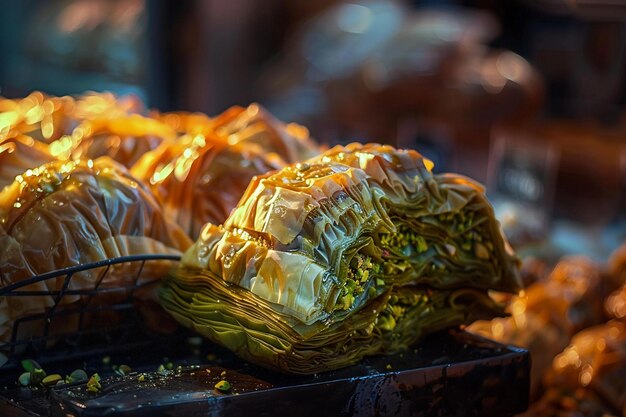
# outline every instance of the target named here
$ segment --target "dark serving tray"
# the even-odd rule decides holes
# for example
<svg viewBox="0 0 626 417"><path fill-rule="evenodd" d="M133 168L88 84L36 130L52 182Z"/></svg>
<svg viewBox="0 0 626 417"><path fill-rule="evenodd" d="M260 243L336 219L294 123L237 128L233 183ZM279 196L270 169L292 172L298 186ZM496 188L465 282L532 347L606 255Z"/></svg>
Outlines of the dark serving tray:
<svg viewBox="0 0 626 417"><path fill-rule="evenodd" d="M168 338L111 357L111 363L132 365L133 372L126 376L116 376L108 366L104 366L101 358L90 358L82 363L57 362L41 365L50 373L64 373L80 367L103 375L102 390L99 394L88 393L84 384L59 386L49 389L18 388L16 381L19 369L0 372L0 416L66 417L71 416L149 417L270 416L490 416L506 417L524 411L528 404L530 359L527 351L493 342L459 331L448 331L428 336L412 349L401 354L368 358L357 365L340 370L306 377L281 375L257 368L206 342L185 343L185 339ZM214 389L215 382L227 379L232 387L226 394ZM171 361L176 367L168 372L154 372L162 361Z"/></svg>

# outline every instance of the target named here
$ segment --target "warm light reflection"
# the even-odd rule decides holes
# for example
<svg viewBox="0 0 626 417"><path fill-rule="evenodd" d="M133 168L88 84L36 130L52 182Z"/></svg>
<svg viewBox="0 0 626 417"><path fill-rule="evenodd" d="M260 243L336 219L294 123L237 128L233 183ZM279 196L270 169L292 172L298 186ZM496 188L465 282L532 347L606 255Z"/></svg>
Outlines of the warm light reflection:
<svg viewBox="0 0 626 417"><path fill-rule="evenodd" d="M620 319L626 317L626 285L622 290L613 294L607 298L606 304L606 308L608 312L616 318Z"/></svg>
<svg viewBox="0 0 626 417"><path fill-rule="evenodd" d="M75 144L75 137L66 135L53 142L49 146L49 150L52 156L59 159L68 159Z"/></svg>
<svg viewBox="0 0 626 417"><path fill-rule="evenodd" d="M496 61L496 67L499 73L508 80L518 83L521 83L525 80L523 79L530 70L528 63L521 57L511 52L506 52L499 55Z"/></svg>
<svg viewBox="0 0 626 417"><path fill-rule="evenodd" d="M506 79L499 73L494 65L489 61L481 68L482 84L486 91L493 93L499 93L506 84Z"/></svg>
<svg viewBox="0 0 626 417"><path fill-rule="evenodd" d="M0 131L8 130L12 127L16 125L20 118L18 112L14 111L10 111L8 112L0 113Z"/></svg>

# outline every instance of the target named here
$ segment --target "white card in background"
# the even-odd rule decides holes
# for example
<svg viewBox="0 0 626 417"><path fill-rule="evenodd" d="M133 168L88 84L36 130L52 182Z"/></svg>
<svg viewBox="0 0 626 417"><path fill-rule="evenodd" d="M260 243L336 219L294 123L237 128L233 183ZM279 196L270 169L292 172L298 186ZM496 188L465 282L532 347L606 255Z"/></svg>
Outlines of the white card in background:
<svg viewBox="0 0 626 417"><path fill-rule="evenodd" d="M488 171L487 192L505 232L512 244L518 245L544 239L550 230L552 209L559 156L558 149L548 141L525 132L495 128L492 133Z"/></svg>

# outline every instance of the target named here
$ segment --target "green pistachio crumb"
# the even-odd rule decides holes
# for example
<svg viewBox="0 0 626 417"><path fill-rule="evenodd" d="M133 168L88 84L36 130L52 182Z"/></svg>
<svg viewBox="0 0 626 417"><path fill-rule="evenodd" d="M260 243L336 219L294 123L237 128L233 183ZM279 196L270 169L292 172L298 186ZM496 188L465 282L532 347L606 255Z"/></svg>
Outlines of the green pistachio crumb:
<svg viewBox="0 0 626 417"><path fill-rule="evenodd" d="M42 369L34 369L31 373L30 381L31 385L37 385L41 383L47 375L45 371Z"/></svg>
<svg viewBox="0 0 626 417"><path fill-rule="evenodd" d="M21 361L21 364L24 370L28 372L32 372L36 369L42 369L42 368L35 360L29 359L25 359Z"/></svg>
<svg viewBox="0 0 626 417"><path fill-rule="evenodd" d="M52 374L47 376L42 380L42 384L47 386L56 385L58 381L64 380L60 374Z"/></svg>
<svg viewBox="0 0 626 417"><path fill-rule="evenodd" d="M101 380L100 376L96 373L94 373L90 378L87 383L86 385L87 391L92 393L96 393L100 391L102 387L100 382Z"/></svg>
<svg viewBox="0 0 626 417"><path fill-rule="evenodd" d="M231 389L231 385L228 381L223 379L216 383L214 387L218 390L222 392L226 392L230 390Z"/></svg>
<svg viewBox="0 0 626 417"><path fill-rule="evenodd" d="M396 327L396 323L395 319L391 316L386 316L388 315L382 316L382 314L379 318L378 323L378 327L382 329L382 330L391 331Z"/></svg>
<svg viewBox="0 0 626 417"><path fill-rule="evenodd" d="M428 246L426 240L421 236L416 236L416 240L417 248L416 248L419 253L423 253L427 251L428 250Z"/></svg>
<svg viewBox="0 0 626 417"><path fill-rule="evenodd" d="M89 378L87 374L84 370L80 369L75 369L70 375L66 376L65 382L67 383L84 382L88 380Z"/></svg>
<svg viewBox="0 0 626 417"><path fill-rule="evenodd" d="M31 373L29 372L25 372L21 374L18 379L19 384L25 387L30 385L31 375Z"/></svg>

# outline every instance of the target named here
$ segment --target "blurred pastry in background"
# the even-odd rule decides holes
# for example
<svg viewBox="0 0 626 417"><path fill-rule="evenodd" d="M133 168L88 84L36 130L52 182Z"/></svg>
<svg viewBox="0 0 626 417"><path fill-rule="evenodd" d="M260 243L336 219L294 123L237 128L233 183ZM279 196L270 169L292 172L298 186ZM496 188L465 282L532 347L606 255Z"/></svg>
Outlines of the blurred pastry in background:
<svg viewBox="0 0 626 417"><path fill-rule="evenodd" d="M57 97L47 95L39 91L35 91L26 97L17 99L7 99L0 96L0 136L6 135L13 130L30 136L42 142L49 143L71 133L81 121L92 120L113 119L132 114L145 112L144 106L138 98L131 95L118 97L111 93L105 92L101 93L89 92L75 98L69 96Z"/></svg>
<svg viewBox="0 0 626 417"><path fill-rule="evenodd" d="M288 163L295 162L312 157L320 153L320 147L309 135L308 128L294 123L284 123L276 118L263 107L258 104L252 104L247 107L233 106L214 118L209 117L202 113L175 112L167 113L153 112L152 116L156 119L163 122L180 134L197 135L217 135L225 138L230 145L245 142L259 145L267 152L273 152L277 154Z"/></svg>
<svg viewBox="0 0 626 417"><path fill-rule="evenodd" d="M614 291L605 299L604 306L609 318L616 319L626 322L626 243L615 250L608 259L608 277L610 286L622 285Z"/></svg>
<svg viewBox="0 0 626 417"><path fill-rule="evenodd" d="M308 128L294 123L284 123L276 118L260 105L252 104L246 108L236 106L232 107L213 119L213 128L218 135L227 138L227 142L231 145L242 143L259 145L267 152L272 152L277 154L287 163L297 162L318 155L321 151L319 146L314 140L310 138Z"/></svg>
<svg viewBox="0 0 626 417"><path fill-rule="evenodd" d="M242 196L251 179L255 176L281 167L284 163L280 158L267 155L260 146L238 144L230 147L221 137L197 135L181 137L178 142L164 142L154 150L146 153L131 169L132 174L151 188L167 216L177 222L190 237L197 238L202 227L207 222L222 223Z"/></svg>
<svg viewBox="0 0 626 417"><path fill-rule="evenodd" d="M624 321L626 322L626 284L608 296L605 302L605 308L607 313L609 317Z"/></svg>
<svg viewBox="0 0 626 417"><path fill-rule="evenodd" d="M528 410L527 415L583 415L587 416L626 415L626 343L626 329L624 323L610 321L604 324L591 327L580 332L573 337L570 344L554 359L551 370L547 373L544 383L548 389L542 398Z"/></svg>
<svg viewBox="0 0 626 417"><path fill-rule="evenodd" d="M21 174L32 168L54 160L46 145L30 137L20 133L14 132L4 136L0 136L0 190L13 182L16 176Z"/></svg>
<svg viewBox="0 0 626 417"><path fill-rule="evenodd" d="M565 348L575 333L589 326L604 322L605 318L601 295L603 281L600 266L585 257L564 257L554 268L550 274L527 287L523 293L513 299L509 309L512 316L505 318L497 318L488 322L476 322L468 327L468 331L480 334L498 341L530 349L533 360L531 375L531 397L538 395L544 373L551 367L553 358Z"/></svg>
<svg viewBox="0 0 626 417"><path fill-rule="evenodd" d="M77 120L92 120L113 119L134 114L144 115L146 112L145 104L136 96L131 94L119 96L109 92L88 92L79 96L75 100L75 104L71 116Z"/></svg>
<svg viewBox="0 0 626 417"><path fill-rule="evenodd" d="M211 118L204 113L196 112L186 112L180 111L163 113L156 110L152 110L149 116L165 124L175 131L178 135L188 134L190 135L203 134L212 129L213 122Z"/></svg>
<svg viewBox="0 0 626 417"><path fill-rule="evenodd" d="M550 272L550 265L544 260L538 257L530 256L526 256L521 260L520 275L523 287L526 288L535 283L545 278Z"/></svg>
<svg viewBox="0 0 626 417"><path fill-rule="evenodd" d="M608 273L611 278L613 283L617 286L621 285L626 284L626 242L619 247L613 251L609 258L608 263Z"/></svg>
<svg viewBox="0 0 626 417"><path fill-rule="evenodd" d="M115 118L92 119L83 121L68 135L63 136L49 145L50 153L56 158L61 160L88 159L94 159L103 156L107 156L129 168L145 153L156 148L164 141L173 141L177 138L175 131L168 126L156 120L138 115L121 115Z"/></svg>
<svg viewBox="0 0 626 417"><path fill-rule="evenodd" d="M294 162L319 153L319 147L308 135L306 128L292 124L287 126L256 105L252 105L246 109L234 106L209 122L200 115L193 115L194 119L201 119L201 131L188 126L193 133L183 135L176 141L165 142L153 151L145 153L132 168L131 173L151 187L167 213L194 239L199 238L201 229L208 222L221 225L236 205L253 177L282 167L289 162ZM176 118L170 116L170 125L179 130L192 116L186 115L182 117L177 115L182 125L174 125Z"/></svg>
<svg viewBox="0 0 626 417"><path fill-rule="evenodd" d="M9 99L0 97L0 136L7 134L12 130L28 135L37 140L47 143L57 139L63 135L69 133L73 127L68 117L74 106L74 100L70 97L56 97L45 95L37 90L26 97L18 99Z"/></svg>

